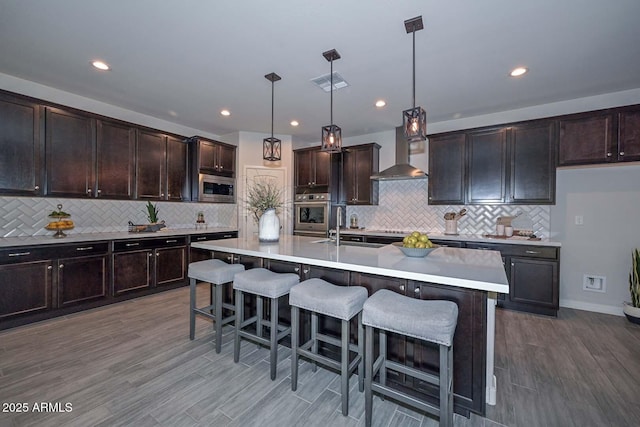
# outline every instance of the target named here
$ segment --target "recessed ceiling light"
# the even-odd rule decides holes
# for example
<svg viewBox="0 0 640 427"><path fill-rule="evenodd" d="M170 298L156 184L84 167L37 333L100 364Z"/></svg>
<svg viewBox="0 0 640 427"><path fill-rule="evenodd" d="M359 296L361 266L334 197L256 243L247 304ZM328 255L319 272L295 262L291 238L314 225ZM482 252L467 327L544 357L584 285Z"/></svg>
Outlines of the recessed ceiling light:
<svg viewBox="0 0 640 427"><path fill-rule="evenodd" d="M222 110L221 110L220 114L224 116L230 116L230 114L231 114L229 110L225 109L224 109Z"/></svg>
<svg viewBox="0 0 640 427"><path fill-rule="evenodd" d="M510 76L515 77L521 76L528 72L528 69L524 67L519 67L514 69L510 72Z"/></svg>
<svg viewBox="0 0 640 427"><path fill-rule="evenodd" d="M92 61L92 65L96 68L100 70L106 71L110 70L110 66L104 62L99 60L94 60L96 61Z"/></svg>
<svg viewBox="0 0 640 427"><path fill-rule="evenodd" d="M291 126L295 127L299 125L299 122L296 120L292 120L290 123Z"/></svg>
<svg viewBox="0 0 640 427"><path fill-rule="evenodd" d="M381 108L385 106L386 106L386 102L383 100L377 100L375 104L376 107Z"/></svg>

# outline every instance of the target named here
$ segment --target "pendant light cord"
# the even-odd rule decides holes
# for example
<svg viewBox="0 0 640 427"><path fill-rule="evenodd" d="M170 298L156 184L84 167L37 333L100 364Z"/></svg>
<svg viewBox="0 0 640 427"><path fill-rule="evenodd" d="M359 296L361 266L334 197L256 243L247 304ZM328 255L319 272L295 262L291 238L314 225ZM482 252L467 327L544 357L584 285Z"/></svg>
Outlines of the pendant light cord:
<svg viewBox="0 0 640 427"><path fill-rule="evenodd" d="M415 98L416 100L415 91L415 25L414 23L412 32L413 38L413 107L415 110L416 103Z"/></svg>
<svg viewBox="0 0 640 427"><path fill-rule="evenodd" d="M272 81L272 102L271 121L271 137L273 141L274 135L274 81Z"/></svg>
<svg viewBox="0 0 640 427"><path fill-rule="evenodd" d="M333 125L333 106L332 108L333 102L333 58L330 62L330 90L330 124Z"/></svg>

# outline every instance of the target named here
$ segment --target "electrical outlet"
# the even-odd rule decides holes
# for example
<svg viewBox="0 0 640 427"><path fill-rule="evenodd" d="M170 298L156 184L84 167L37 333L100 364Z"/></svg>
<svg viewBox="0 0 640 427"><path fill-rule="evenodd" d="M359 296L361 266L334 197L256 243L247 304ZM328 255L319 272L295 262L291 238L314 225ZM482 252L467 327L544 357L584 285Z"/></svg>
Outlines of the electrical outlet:
<svg viewBox="0 0 640 427"><path fill-rule="evenodd" d="M606 276L598 276L589 274L585 274L583 277L583 290L604 293L606 292Z"/></svg>
<svg viewBox="0 0 640 427"><path fill-rule="evenodd" d="M575 225L583 225L584 223L583 216L581 215L576 215L575 218Z"/></svg>

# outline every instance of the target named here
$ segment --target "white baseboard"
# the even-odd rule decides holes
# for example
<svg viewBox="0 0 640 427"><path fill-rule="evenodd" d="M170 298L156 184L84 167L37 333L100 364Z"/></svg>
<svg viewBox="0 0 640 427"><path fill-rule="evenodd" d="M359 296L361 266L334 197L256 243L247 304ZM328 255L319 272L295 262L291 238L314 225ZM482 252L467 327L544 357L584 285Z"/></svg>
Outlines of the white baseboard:
<svg viewBox="0 0 640 427"><path fill-rule="evenodd" d="M606 305L589 303L581 301L569 300L563 299L565 300L560 300L560 306L563 307L588 311L614 315L620 316L624 316L622 305L622 302L617 306Z"/></svg>

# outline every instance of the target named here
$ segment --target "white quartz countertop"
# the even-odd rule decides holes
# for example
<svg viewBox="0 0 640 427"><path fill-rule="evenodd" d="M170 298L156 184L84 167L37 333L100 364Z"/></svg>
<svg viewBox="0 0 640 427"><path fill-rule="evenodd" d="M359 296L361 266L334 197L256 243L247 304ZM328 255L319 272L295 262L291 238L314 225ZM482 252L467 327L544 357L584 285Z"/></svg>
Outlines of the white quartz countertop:
<svg viewBox="0 0 640 427"><path fill-rule="evenodd" d="M426 258L407 258L397 247L390 245L377 248L343 245L336 247L334 243L320 242L312 237L283 235L277 243L261 243L255 237L227 239L192 243L191 247L291 262L420 281L500 293L509 293L509 287L500 252L494 251L441 247L431 252Z"/></svg>
<svg viewBox="0 0 640 427"><path fill-rule="evenodd" d="M483 243L513 244L526 245L561 247L561 242L552 239L530 240L527 238L519 236L515 236L508 238L502 238L488 237L483 235L469 234L447 235L441 232L427 232L428 238L433 239L455 241L467 241ZM385 237L398 237L398 241L401 241L403 237L410 233L410 231L406 232L400 231L396 232L392 232L362 228L363 229L341 229L341 234L359 235Z"/></svg>
<svg viewBox="0 0 640 427"><path fill-rule="evenodd" d="M38 245L78 243L97 241L135 239L158 238L199 234L234 232L238 230L234 228L210 227L204 229L187 228L181 229L170 229L165 228L155 232L144 232L140 233L124 232L92 233L81 233L75 234L72 229L64 232L68 235L63 238L53 238L54 231L49 235L17 237L6 237L0 238L0 248Z"/></svg>

